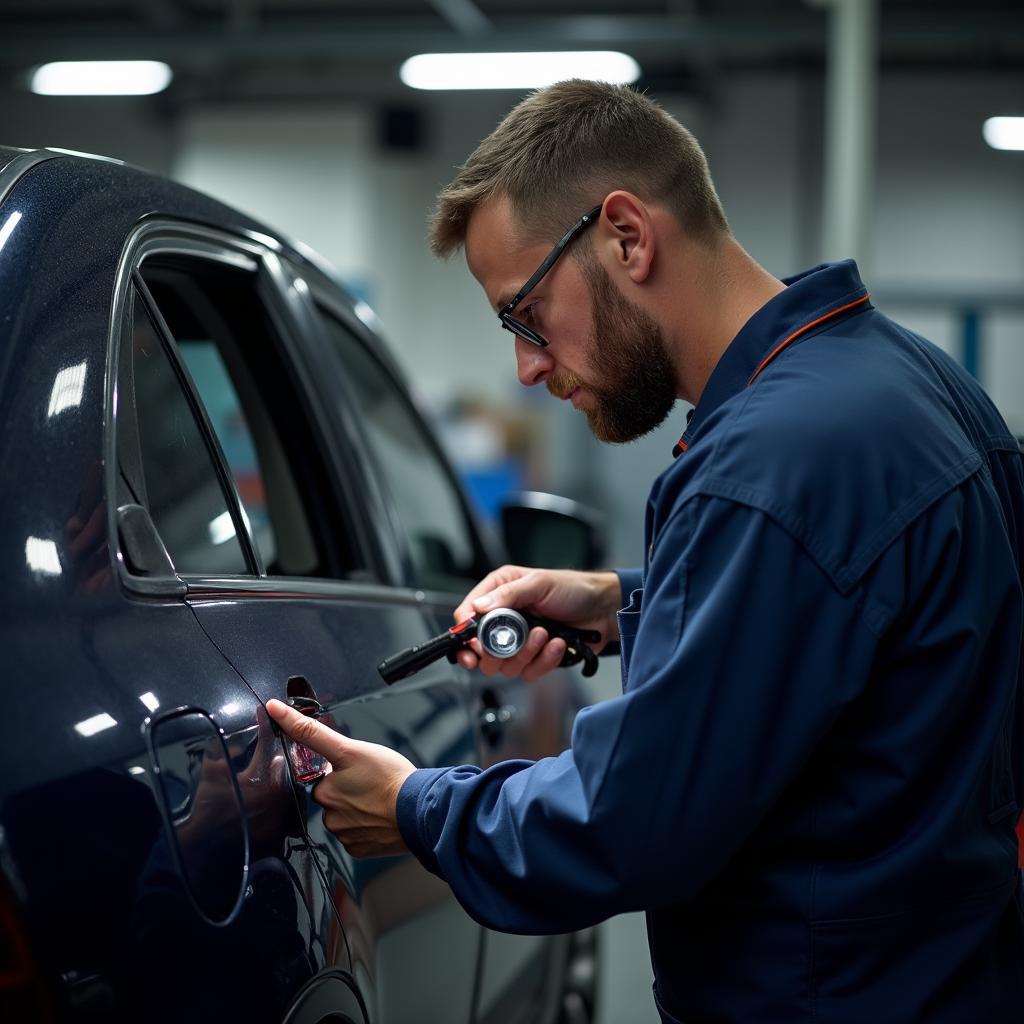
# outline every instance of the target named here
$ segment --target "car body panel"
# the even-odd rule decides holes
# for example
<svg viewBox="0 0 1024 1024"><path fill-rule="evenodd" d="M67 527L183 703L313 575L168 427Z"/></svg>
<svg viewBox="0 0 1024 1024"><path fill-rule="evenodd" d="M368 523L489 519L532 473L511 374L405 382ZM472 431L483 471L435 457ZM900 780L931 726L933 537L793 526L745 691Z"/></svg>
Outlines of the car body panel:
<svg viewBox="0 0 1024 1024"><path fill-rule="evenodd" d="M446 628L459 594L433 594L414 586L410 545L343 382L344 367L317 323L312 295L373 351L405 395L400 373L322 265L251 219L187 188L115 162L45 151L0 150L0 476L5 494L0 506L0 647L8 706L0 752L0 884L13 893L60 1020L255 1021L313 1024L326 1018L390 1024L431 1015L449 1021L515 1018L501 1007L532 1005L562 959L561 940L511 939L484 965L480 929L455 903L448 888L410 857L356 862L324 828L319 807L293 780L283 744L262 704L286 693L288 678L303 676L341 732L401 749L417 764L484 763L497 755L556 753L565 743L575 695L567 676L534 689L506 679L499 685L444 662L390 689L374 670L383 656ZM115 505L123 503L116 443L136 398L120 388L136 290L149 303L138 266L162 246L202 258L218 247L247 255L305 412L330 496L320 515L337 508L361 566L350 580L268 577L258 559L246 575L141 577L126 561ZM149 750L166 714L184 706L202 713L223 736L248 834L247 881L237 911L226 924L205 920L182 876L181 834ZM239 494L188 373L182 372L232 509ZM517 704L517 716L504 739L485 738L477 719L494 700ZM485 569L489 555L460 494L476 567ZM437 448L439 470L457 490L450 468Z"/></svg>
<svg viewBox="0 0 1024 1024"><path fill-rule="evenodd" d="M338 595L303 596L301 581L280 580L278 593L226 594L213 588L188 599L204 629L262 699L285 696L287 680L297 676L306 681L333 726L343 734L388 745L421 766L476 761L462 671L443 663L396 687L385 687L374 666L390 652L429 629L422 610L411 595L408 605L359 599L360 586L337 585ZM355 975L369 982L364 990L379 993L378 1005L369 1005L371 1019L413 1020L408 1011L444 1001L455 1019L469 1019L480 927L458 907L450 890L410 857L355 861L323 828L320 807L310 799L305 806L307 830L319 853L353 953Z"/></svg>

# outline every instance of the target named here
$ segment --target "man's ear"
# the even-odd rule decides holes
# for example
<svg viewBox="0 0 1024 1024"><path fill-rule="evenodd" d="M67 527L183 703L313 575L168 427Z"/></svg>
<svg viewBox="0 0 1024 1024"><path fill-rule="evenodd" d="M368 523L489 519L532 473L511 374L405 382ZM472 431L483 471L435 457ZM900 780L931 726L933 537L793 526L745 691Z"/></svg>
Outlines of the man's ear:
<svg viewBox="0 0 1024 1024"><path fill-rule="evenodd" d="M647 278L651 271L654 255L655 242L652 218L646 204L635 195L627 191L620 190L609 193L604 202L602 216L606 237L612 248L612 254L616 266L627 274L634 283L639 284Z"/></svg>

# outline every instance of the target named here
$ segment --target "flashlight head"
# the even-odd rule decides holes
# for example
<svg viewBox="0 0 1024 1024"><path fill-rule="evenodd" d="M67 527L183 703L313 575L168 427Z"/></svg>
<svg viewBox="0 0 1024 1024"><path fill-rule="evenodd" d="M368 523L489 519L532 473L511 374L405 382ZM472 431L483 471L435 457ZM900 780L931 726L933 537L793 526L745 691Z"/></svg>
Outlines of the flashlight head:
<svg viewBox="0 0 1024 1024"><path fill-rule="evenodd" d="M498 608L487 613L478 621L477 636L484 651L496 658L503 659L511 658L519 652L525 644L529 633L529 627L524 617L514 609Z"/></svg>

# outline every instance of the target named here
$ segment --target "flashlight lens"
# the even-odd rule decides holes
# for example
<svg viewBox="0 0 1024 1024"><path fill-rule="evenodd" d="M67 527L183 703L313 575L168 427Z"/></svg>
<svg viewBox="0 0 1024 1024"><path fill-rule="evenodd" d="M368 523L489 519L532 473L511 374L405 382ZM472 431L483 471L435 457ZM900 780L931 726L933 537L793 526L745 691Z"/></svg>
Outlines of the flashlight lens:
<svg viewBox="0 0 1024 1024"><path fill-rule="evenodd" d="M489 645L495 649L504 652L513 650L516 644L517 639L517 635L515 631L507 626L502 625L495 629L489 636Z"/></svg>
<svg viewBox="0 0 1024 1024"><path fill-rule="evenodd" d="M528 629L525 619L517 612L507 609L490 612L482 619L478 628L478 637L483 648L495 658L509 658L518 653L526 642Z"/></svg>

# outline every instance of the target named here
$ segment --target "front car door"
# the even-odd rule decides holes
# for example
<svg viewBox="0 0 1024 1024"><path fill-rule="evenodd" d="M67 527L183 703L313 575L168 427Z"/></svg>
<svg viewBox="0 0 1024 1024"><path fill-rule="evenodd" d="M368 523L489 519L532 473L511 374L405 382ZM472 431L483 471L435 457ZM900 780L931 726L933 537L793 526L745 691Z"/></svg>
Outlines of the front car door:
<svg viewBox="0 0 1024 1024"><path fill-rule="evenodd" d="M317 316L339 362L339 386L352 408L386 495L389 515L378 520L377 529L398 539L404 580L423 594L423 608L430 618L430 636L451 628L454 608L487 570L472 517L450 469L431 432L400 382L396 369L372 344L372 340L331 298L326 288L314 289ZM501 760L555 756L567 747L579 695L573 675L560 670L536 685L500 675L489 678L478 672L467 673L470 705L476 731L478 763L485 767ZM569 949L567 938L512 935L490 931L486 932L476 1009L479 1022L546 1021L556 1015Z"/></svg>
<svg viewBox="0 0 1024 1024"><path fill-rule="evenodd" d="M188 589L187 600L204 629L261 700L301 696L318 700L328 721L349 736L387 744L422 766L476 761L465 674L443 662L402 686L385 688L374 667L387 654L427 635L436 626L420 592L394 583L395 551L379 543L374 524L382 504L362 453L341 422L322 407L312 380L325 372L302 324L302 288L277 253L265 245L195 228L150 223L132 240L128 260L215 439L220 470L234 494L230 516L206 518L214 551L240 542L248 564L223 564L167 542L169 554ZM317 864L344 928L344 952L374 1022L421 1021L425 1006L438 1020L470 1021L482 930L457 905L447 887L410 857L354 861L322 826L319 807L303 793L301 811Z"/></svg>

